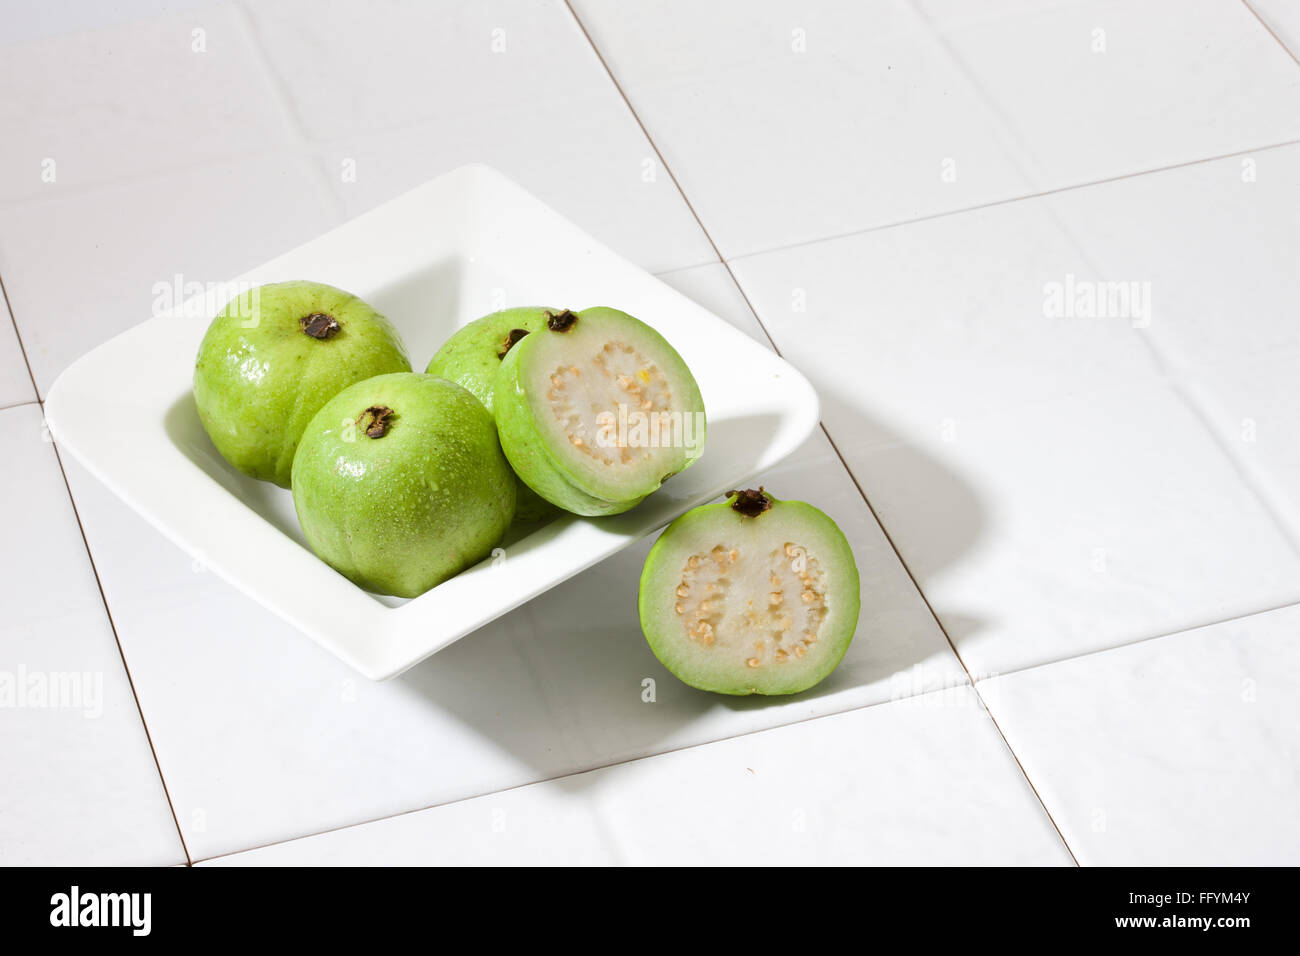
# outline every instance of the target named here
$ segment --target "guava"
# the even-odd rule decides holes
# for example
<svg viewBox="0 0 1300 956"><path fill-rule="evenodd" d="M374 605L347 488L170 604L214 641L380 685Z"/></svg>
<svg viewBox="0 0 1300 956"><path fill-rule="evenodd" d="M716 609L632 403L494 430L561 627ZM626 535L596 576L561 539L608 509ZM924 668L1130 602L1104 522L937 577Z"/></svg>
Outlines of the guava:
<svg viewBox="0 0 1300 956"><path fill-rule="evenodd" d="M306 426L325 403L348 385L377 375L412 370L404 347L390 321L355 295L327 285L306 281L288 281L258 287L233 298L212 321L199 349L192 386L199 416L215 447L230 464L253 477L289 487L295 450Z"/></svg>
<svg viewBox="0 0 1300 956"><path fill-rule="evenodd" d="M652 652L678 679L695 688L729 695L780 695L798 693L819 683L837 667L854 636L860 608L859 575L848 540L829 516L803 501L781 501L762 489L727 492L727 501L697 507L672 522L650 550L640 580L638 602L641 626Z"/></svg>
<svg viewBox="0 0 1300 956"><path fill-rule="evenodd" d="M700 456L706 437L705 411L698 385L682 358L658 332L632 316L612 308L591 308L578 313L567 311L549 313L542 328L520 339L505 355L494 385L494 410L502 446L516 473L532 490L559 508L581 515L609 515L627 511Z"/></svg>
<svg viewBox="0 0 1300 956"><path fill-rule="evenodd" d="M316 554L359 586L380 593L413 598L488 556L509 527L515 508L515 478L499 446L492 417L468 389L436 376L411 372L381 375L350 386L325 403L308 425L296 452L292 472L293 500L303 532Z"/></svg>
<svg viewBox="0 0 1300 956"><path fill-rule="evenodd" d="M470 390L491 413L494 407L494 385L504 357L523 337L544 327L547 317L555 311L536 307L517 307L486 315L463 327L444 343L427 367L426 372L455 382ZM522 524L536 523L554 518L560 510L533 492L521 479L518 483L515 522Z"/></svg>

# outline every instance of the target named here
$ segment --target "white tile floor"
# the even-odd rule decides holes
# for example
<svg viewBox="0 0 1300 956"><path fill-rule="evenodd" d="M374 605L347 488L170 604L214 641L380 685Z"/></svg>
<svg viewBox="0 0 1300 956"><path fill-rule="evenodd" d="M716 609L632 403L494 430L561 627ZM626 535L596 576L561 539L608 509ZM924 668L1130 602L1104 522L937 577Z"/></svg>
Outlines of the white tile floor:
<svg viewBox="0 0 1300 956"><path fill-rule="evenodd" d="M1300 8L1290 0L1248 0L1248 4L1266 26L1294 56L1300 57Z"/></svg>
<svg viewBox="0 0 1300 956"><path fill-rule="evenodd" d="M23 353L7 308L0 309L0 408L36 401L36 394L32 380L23 357Z"/></svg>
<svg viewBox="0 0 1300 956"><path fill-rule="evenodd" d="M1300 833L1294 825L1296 795L1300 788L1300 700L1294 692L1300 680L1300 608L1290 607L981 682L976 686L1080 864L1294 865L1300 854Z"/></svg>
<svg viewBox="0 0 1300 956"><path fill-rule="evenodd" d="M0 715L0 764L6 768L0 816L0 865L171 864L186 859L132 691L62 477L59 464L36 403L0 410L0 481L16 506L6 515L0 559Z"/></svg>
<svg viewBox="0 0 1300 956"><path fill-rule="evenodd" d="M1070 865L1071 858L974 691L961 687L636 761L213 860L220 865L390 864L523 862L548 864L567 861L664 865L697 858L730 865L884 864Z"/></svg>
<svg viewBox="0 0 1300 956"><path fill-rule="evenodd" d="M14 318L0 313L0 482L13 508L0 543L0 757L13 782L0 790L0 863L607 862L1300 863L1297 615L1300 604L1300 387L1300 220L1300 23L1293 4L1271 0L825 3L454 2L165 4L140 0L111 12L62 4L0 19L0 274ZM497 166L612 246L797 364L819 386L826 430L762 480L833 513L852 541L863 575L863 619L849 656L826 685L790 701L718 701L682 688L648 655L631 607L645 542L529 604L387 685L366 683L175 549L82 470L43 442L38 398L76 356L147 317L172 279L223 280L449 168L475 160ZM1087 296L1120 282L1135 295L1112 314L1088 314ZM92 698L38 706L42 679ZM642 677L657 679L656 701L641 700Z"/></svg>

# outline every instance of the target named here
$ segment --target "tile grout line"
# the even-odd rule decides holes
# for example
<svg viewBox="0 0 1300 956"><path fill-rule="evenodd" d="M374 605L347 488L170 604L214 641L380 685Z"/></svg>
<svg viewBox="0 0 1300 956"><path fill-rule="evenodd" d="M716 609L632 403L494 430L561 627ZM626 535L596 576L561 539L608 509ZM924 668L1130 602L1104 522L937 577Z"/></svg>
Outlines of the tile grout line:
<svg viewBox="0 0 1300 956"><path fill-rule="evenodd" d="M629 98L615 76L612 70L574 9L570 0L564 0L565 7L621 99L654 153L660 165L664 169L681 198L717 257L718 262L726 267L726 261L712 236L705 227L699 214L695 208L643 122L633 107Z"/></svg>
<svg viewBox="0 0 1300 956"><path fill-rule="evenodd" d="M983 676L976 680L976 684L1027 673L1041 669L1053 667L1133 647L1138 647L1151 642L1175 638L1204 630L1290 609L1300 609L1300 601L1289 601L1282 603L1177 629L1085 651L1081 653L1017 667Z"/></svg>
<svg viewBox="0 0 1300 956"><path fill-rule="evenodd" d="M1242 4L1254 17L1268 34L1273 38L1287 55L1300 67L1300 56L1291 50L1265 19L1255 8L1249 0L1242 0Z"/></svg>
<svg viewBox="0 0 1300 956"><path fill-rule="evenodd" d="M39 389L27 353L7 292L2 275L0 275L0 299L2 299L10 321L22 358L30 379L35 397L32 401L39 404L41 400ZM30 402L21 402L17 405L30 404Z"/></svg>
<svg viewBox="0 0 1300 956"><path fill-rule="evenodd" d="M969 669L894 542L824 424L819 422L820 427L896 557L924 604L936 626L943 635L966 675L968 683L1020 771L1075 866L1079 866L1078 860L1069 844L984 700ZM639 116L569 0L563 1L632 115L702 231L717 254L721 263L757 323L779 357L781 352L743 287L736 277L729 262L721 253L704 223Z"/></svg>
<svg viewBox="0 0 1300 956"><path fill-rule="evenodd" d="M997 722L997 719L979 689L980 680L986 680L1039 669L1039 667L1051 667L1063 663L1110 652L1131 646L1148 643L1148 641L1160 640L1166 637L1172 637L1192 631L1198 631L1202 628L1213 627L1243 619L1255 617L1259 614L1267 614L1290 607L1300 606L1300 602L1289 601L1282 604L1249 611L1247 613L1230 615L1230 617L1219 619L1189 627L1182 627L1177 630L1158 633L1123 643L1112 645L1067 657L1058 658L1053 661L1046 661L1007 671L1003 671L977 680L966 665L966 661L962 657L952 639L930 603L930 599L926 595L901 553L884 523L880 518L862 486L848 462L840 452L840 448L824 423L819 423L828 441L844 469L848 474L863 501L878 525L898 561L907 573L907 577L919 595L939 630L944 636L958 661L970 682L972 688L982 707L1000 736L1004 744L1023 776L1034 795L1039 802L1053 827L1070 856L1076 866L1080 866L1079 861L1066 839L1044 800L1024 766L1015 750ZM1291 546L1292 550L1296 550L1296 542L1291 537L1290 524L1284 522L1276 515L1268 500L1256 487L1256 482L1251 475L1225 445L1218 433L1217 429L1212 427L1197 402L1193 400L1183 387L1179 376L1175 375L1165 360L1165 356L1153 343L1148 341L1147 346L1157 364L1158 371L1162 373L1165 383L1175 394L1205 429L1213 443L1229 461L1234 472L1251 491L1252 495L1261 506L1287 542ZM731 261L723 259L722 263L738 292L741 296L758 326L771 344L777 355L782 354L771 334L762 320L741 283L736 276L731 267ZM969 212L977 208L988 208L988 206L999 206L1012 202L1019 202L1023 199L1035 199L1073 189L1082 189L1087 186L1103 185L1107 182L1113 182L1115 179L1103 179L1099 181L1070 187L1060 190L1053 190L1046 193L1029 196L1021 196L1021 198L1006 200L986 206L963 209L947 213L942 213L938 216L927 217L927 219L935 219L963 212ZM1232 156L1238 156L1253 152L1259 152L1263 150L1243 150L1236 152L1227 153L1221 156L1216 156L1203 160L1194 160L1190 163L1186 163L1170 166L1159 169L1145 170L1139 173L1132 173L1124 177L1114 177L1124 179L1138 177L1153 173L1167 172L1167 170L1183 168L1183 166L1194 165L1228 159ZM837 238L845 238L859 233L848 233L822 239L818 239L805 243L796 243L796 245L813 245L817 242L822 242ZM1299 142L1300 140L1291 140L1291 142L1283 143L1276 143L1268 147L1264 147L1264 150L1271 150ZM859 232L876 232L880 229L893 228L887 225L875 229L859 230ZM764 255L762 254L747 254L743 256L736 256L737 259L744 259L751 255ZM906 222L900 222L892 225L905 225L909 222L922 220L910 220ZM781 251L794 246L782 246ZM673 182L676 182L676 177L673 177ZM700 226L703 230L703 221ZM1083 255L1087 257L1086 251Z"/></svg>
<svg viewBox="0 0 1300 956"><path fill-rule="evenodd" d="M380 817L341 825L337 827L302 835L285 840L274 841L256 846L243 848L223 854L217 854L211 857L203 857L196 860L190 853L183 836L170 792L167 787L156 752L153 747L152 738L143 715L143 711L134 688L134 682L126 665L124 653L121 646L121 642L117 635L116 625L113 621L111 612L108 608L108 603L101 584L99 584L99 577L98 570L94 565L93 556L90 556L91 563L106 611L109 620L119 647L119 652L122 656L124 667L131 685L133 694L136 698L137 708L141 716L142 725L146 732L164 790L170 808L176 825L187 860L187 865L192 866L196 863L264 848L301 839L306 839L335 831L379 822L394 817L436 808L442 806L446 806L498 792L505 792L527 786L559 780L585 773L620 765L643 759L661 754L649 754L638 757L633 757L575 771L538 781L532 781L504 791L491 791L481 794L475 794L442 803L419 807ZM726 268L738 290L740 287L726 262L723 258L720 251L711 236L705 228L697 212L691 204L684 191L654 142L636 114L626 96L618 85L607 65L584 27L566 0L566 5L575 23L577 24L610 80L614 83L616 89L636 121L651 148L654 152L660 163L669 176L675 187L690 211L698 226L713 250L716 257L716 261L703 263L687 267L679 267L671 271L687 268L698 268L706 266L721 265ZM840 714L845 714L875 706L923 696L919 694L910 694L902 698L892 698L838 712L834 714L815 714L805 718L765 729L770 730L780 729L780 727L793 726L823 717L836 716ZM69 498L73 505L74 513L77 518L79 526L82 530L83 541L89 557L90 549L79 516L64 469L56 447L55 452L60 465L60 469L64 476L65 485L68 489ZM708 741L702 743L661 752L666 754L708 745L744 736L748 736L755 732L751 731L743 734L737 734ZM300 146L305 146L304 136L298 128L295 121L295 133L300 141ZM253 43L260 57L265 58L264 52L259 44ZM741 293L753 313L753 309L742 289ZM13 318L11 309L11 318L17 335L17 320ZM35 380L32 374L30 363L28 361L28 370L33 379L33 384L35 387ZM947 686L924 693L947 690ZM770 339L766 329L760 321L759 325ZM248 26L241 16L241 22L247 31ZM968 675L968 683L974 691L974 686ZM246 17L246 12L241 9L240 13ZM25 349L23 353L25 362L27 358ZM277 89L278 94L283 92ZM334 195L331 188L329 192ZM2 282L0 282L0 288L2 288ZM323 170L320 175L324 175Z"/></svg>
<svg viewBox="0 0 1300 956"><path fill-rule="evenodd" d="M158 756L147 721L129 668L118 632L88 540L57 444L51 439L51 447L60 470L68 500L74 514L105 614L115 641L132 696L136 704L137 712L153 758L155 766L188 867L193 863ZM26 349L22 341L2 277L0 275L0 293L15 330L15 334L34 389L36 384ZM39 405L44 420L44 405L38 398L35 402L21 403Z"/></svg>
<svg viewBox="0 0 1300 956"><path fill-rule="evenodd" d="M1233 454L1196 400L1189 394L1161 351L1148 336L1144 336L1144 343L1152 356L1162 380L1205 430L1212 443L1227 460L1232 469L1293 551L1300 555L1289 524L1276 514L1267 496L1261 492L1254 477L1242 462ZM1080 865L1076 856L1000 726L980 691L979 683L969 669L893 539L840 450L824 423L819 423L823 432L908 576L918 594L964 670L980 702L1039 802L1076 866ZM979 679L985 680L1029 671L1178 635L1300 605L1300 602L1286 602L1279 605L1258 609L1209 622L1149 636L1049 661L1017 668ZM1198 160L1115 178L1128 179L1190 166L1294 144L1298 140L1274 145L1258 150L1247 149L1203 160ZM724 259L722 263L753 316L779 356L781 351L733 271L729 260ZM980 208L1045 197L1055 193L1110 182L1115 180L1104 180L1044 193L941 214L929 218L941 218ZM806 245L859 234L855 232L797 244ZM883 226L858 232L871 232L892 227ZM1090 261L1086 251L1080 249L1085 261ZM740 259L765 252L734 257ZM781 251L795 247L786 245Z"/></svg>
<svg viewBox="0 0 1300 956"><path fill-rule="evenodd" d="M193 863L179 820L171 794L166 782L148 724L145 718L132 675L127 663L116 623L108 603L99 572L94 560L75 499L72 492L57 443L51 442L62 476L87 555L113 636L118 647L123 666L151 752L162 788L188 865Z"/></svg>
<svg viewBox="0 0 1300 956"><path fill-rule="evenodd" d="M856 475L850 467L824 424L822 429L846 472L857 489L872 516L940 632L944 637L966 675L972 689L1005 746L1057 834L1075 866L1080 865L1076 856L1026 770L1005 735L980 691L978 684L951 637L947 631L883 522L870 502ZM741 293L748 304L748 298L741 288ZM767 330L754 314L767 335Z"/></svg>
<svg viewBox="0 0 1300 956"><path fill-rule="evenodd" d="M26 209L60 201L77 200L117 191L129 190L166 180L181 177L190 172L206 172L243 164L248 164L286 155L299 155L291 144L243 151L235 155L209 155L199 159L161 166L138 173L123 174L102 180L71 184L61 182L54 184L55 188L44 192L17 196L3 201L7 209Z"/></svg>
<svg viewBox="0 0 1300 956"><path fill-rule="evenodd" d="M1191 379L1166 353L1147 329L1137 329L1138 337L1155 368L1157 383L1163 385L1198 424L1211 444L1223 458L1240 483L1259 507L1293 554L1300 558L1300 543L1290 522L1277 512L1271 496L1248 462L1237 455L1226 437L1215 423L1211 412L1197 394ZM1077 249L1081 261L1097 275L1106 274L1089 250L1088 244L1076 237L1057 210L1048 208L1048 214Z"/></svg>
<svg viewBox="0 0 1300 956"><path fill-rule="evenodd" d="M1258 476L1255 466L1234 451L1234 446L1215 422L1206 402L1199 395L1194 384L1184 378L1183 374L1172 370L1167 371L1166 383L1177 398L1205 430L1211 442L1227 460L1232 470L1273 524L1292 552L1300 557L1300 539L1291 521L1278 512L1266 480ZM1150 345L1151 351L1163 359L1156 346Z"/></svg>
<svg viewBox="0 0 1300 956"><path fill-rule="evenodd" d="M738 261L773 254L877 232L1038 199L1142 177L1154 175L1240 156L1300 145L1300 138L1293 138L1256 147L1248 147L1221 154L1196 158L1176 163L1043 190L1038 192L1011 196L984 203L853 229L743 253L730 257L729 261Z"/></svg>
<svg viewBox="0 0 1300 956"><path fill-rule="evenodd" d="M470 794L436 803L418 806L392 813L326 828L322 830L199 858L192 861L192 865L295 842L427 811L449 807L490 796L510 793L531 787L559 782L589 773L594 773L661 757L709 747L748 737L753 737L803 725L816 721L845 717L878 707L915 701L930 695L947 693L955 688L974 687L969 681L965 684L954 684L900 697L894 697L828 713L816 713L785 723L729 735L659 751L624 758L507 787ZM987 707L980 701L982 707L987 713Z"/></svg>
<svg viewBox="0 0 1300 956"><path fill-rule="evenodd" d="M1039 802L1076 866L1080 865L1076 856L1000 726L980 691L979 685L942 623L883 521L876 512L859 481L824 423L820 423L821 429L859 493L940 631L944 636L967 677L980 702ZM1197 402L1186 392L1179 377L1174 374L1162 353L1147 336L1144 342L1156 365L1162 381L1205 430L1212 443L1228 461L1229 465L1270 519L1290 548L1300 554L1291 535L1290 526L1276 515L1267 497L1257 488L1254 478L1224 443L1216 428L1212 426ZM1279 605L1259 609L1218 620L1153 635L1070 656L1017 668L979 679L984 680L1021 673L1127 647L1181 634L1291 607L1300 606L1300 602L1286 602ZM781 351L731 268L730 261L724 259L722 263L753 316L779 356ZM1214 162L1233 156L1256 152L1260 150L1245 150L1210 159L1149 172L1160 172L1202 162ZM1082 247L1079 251L1086 261L1091 261ZM940 218L967 210L958 211L931 218ZM1132 178L1148 173L1139 173L1121 178ZM1284 144L1267 147L1271 149L1290 144ZM1022 199L1041 198L1028 195ZM814 240L804 245L827 240Z"/></svg>
<svg viewBox="0 0 1300 956"><path fill-rule="evenodd" d="M316 173L318 184L322 186L329 197L341 221L348 221L347 207L343 198L336 190L323 164L324 160L316 153L315 144L293 104L293 98L281 75L275 68L273 59L264 45L252 19L252 15L242 2L235 1L231 7L247 42L256 56L263 80L269 88L279 110L295 141L296 148Z"/></svg>
<svg viewBox="0 0 1300 956"><path fill-rule="evenodd" d="M935 24L919 2L907 3L908 13L916 25L964 84L974 93L977 102L981 104L1000 129L994 131L994 143L1026 187L1034 184L1035 153L999 99L988 91L980 75L959 52L947 33L939 26Z"/></svg>
<svg viewBox="0 0 1300 956"><path fill-rule="evenodd" d="M833 235L793 244L789 246L776 247L772 249L762 250L735 257L741 259L834 239L843 238L864 232L871 232L895 226L924 221L932 218L938 218L1028 199L1041 198L1059 192L1083 188L1122 179L1132 178L1137 176L1148 175L1152 173L1162 172L1204 162L1210 162L1250 152L1266 150L1294 144L1295 142L1300 142L1300 140L1294 140L1261 147L1258 150L1244 150L1159 168L1140 171L1106 179L1073 185L1029 195L1019 196L977 206L944 212L934 215ZM576 22L637 122L659 161L665 170L695 219L698 225L713 249L718 258L718 263L706 263L702 265L722 264L756 320L759 326L772 344L772 346L779 356L781 354L766 327L762 322L743 288L732 271L730 264L722 255L712 237L704 226L698 213L694 208L671 169L665 161L662 154L643 123L632 107L630 101L618 83L604 58L596 47L585 27L576 14L568 0L566 0L566 6ZM921 597L942 634L943 633L953 651L962 665L972 688L976 691L977 697L979 694L976 683L969 670L966 668L965 662L961 660L961 657L947 632L944 629L929 602L929 600L922 591L915 578L895 545L887 530L881 522L853 472L852 471L827 430L824 424L820 425L837 456L848 473L864 502L884 534L900 563L902 564L918 593ZM70 485L67 483L66 471L64 470L62 461L56 444L54 450L69 494L69 498L74 508L74 515L76 516L106 611L119 647L119 653L122 654L124 667L134 695L135 694L134 683L125 661L120 639L117 635L117 629L112 617L103 589L102 584L99 579L98 569L94 566L93 556L90 556L89 546L75 501L72 497ZM1224 621L1211 622L1210 624L1199 625L1193 628L1186 628L1179 631L1170 632L1170 634L1155 635L1135 642L1129 642L1129 644L1122 644L1115 647L1098 649L1082 655L1077 655L1077 657L1085 657L1093 654L1102 653L1135 643L1140 643L1185 632L1213 625L1268 612L1279 608L1265 609L1225 619ZM10 307L10 319L18 338L19 346L33 384L34 389L37 386L27 354L17 327L16 319ZM190 859L190 854L184 840L183 833L181 833L174 806L171 801L171 796L166 786L165 780L162 780L175 823L187 858L187 864L192 865L195 861ZM1273 32L1246 0L1242 0L1243 3L1294 60L1296 57L1275 35ZM1016 671L1009 671L1008 674L1017 673L1043 666L1052 666L1054 664L1061 663L1067 660L1075 659L1075 658L1063 658L1060 661L1045 662L1042 664L1030 666ZM136 695L137 708L141 715L142 724L150 740L151 751L153 750L152 740L138 699L138 695ZM332 829L345 829L374 822L379 822L390 817L377 818L371 821L361 821L360 823L346 825ZM435 804L430 807L417 808L393 815L393 816L405 815L406 813L418 812L424 809L460 802L460 801L448 801L447 804ZM565 774L559 777L548 779L562 779L568 776L576 775L577 773L591 772L602 767L590 768L588 770L575 771L574 774ZM645 758L629 758L629 760L619 761L603 766L613 766ZM18 407L24 404L41 403L39 396L33 402L21 402L16 405L7 407ZM158 764L156 751L153 751L156 765L161 779L162 771ZM982 697L979 700L987 713L989 713L990 719L993 719ZM257 46L259 57L266 58L259 44ZM1027 773L1026 778L1037 797L1037 791L1034 787L1032 781L1029 781ZM248 848L248 850L233 851L234 853L247 852L261 847ZM223 856L227 856L232 854L218 854L217 856L204 859L217 859ZM262 846L272 846L282 842L291 842L291 841L275 841L275 843L266 844ZM1014 759L1016 759L1018 767L1021 764L1014 751L1011 751ZM304 839L318 834L306 835L292 839ZM1075 857L1067 842L1066 847L1072 858ZM695 746L703 746L708 744L721 741L711 741ZM3 292L3 281L0 280L0 292ZM1007 742L999 727L999 733L1003 737L1004 743ZM324 176L324 172L318 168L319 175ZM319 831L322 833L333 832L333 830ZM893 701L882 701L878 703L888 703ZM461 799L473 799L474 797L466 797ZM7 291L4 295L7 304ZM331 188L330 191L331 195L335 195ZM1020 768L1023 774L1024 769L1022 765ZM1278 607L1286 607L1291 605L1282 605ZM997 727L996 720L994 720L995 729ZM792 726L792 724L782 725L781 726ZM527 786L532 784L524 784L520 786ZM493 791L493 792L508 792L508 791ZM1056 831L1060 834L1059 826ZM909 695L914 697L923 695ZM796 721L797 724L805 721ZM723 740L733 738L720 738ZM1052 820L1054 827L1056 821ZM1043 800L1039 797L1040 804ZM241 15L245 12L241 9ZM247 30L247 24L243 23ZM535 781L536 782L547 782L547 781ZM1007 744L1009 750L1011 745ZM690 749L690 748L679 748L679 749ZM665 754L673 751L666 751ZM1064 837L1061 837L1064 844ZM865 705L865 706L875 706L875 705ZM768 729L777 729L777 728L768 728ZM1047 811L1044 804L1044 810ZM1048 815L1051 821L1050 813ZM854 709L862 709L862 708L854 708ZM848 711L840 713L848 713ZM830 716L830 715L822 715L822 716ZM808 719L816 719L816 718L808 718ZM339 198L335 196L336 200ZM744 736L744 735L737 735L737 736ZM510 788L510 789L517 789L517 788ZM1077 859L1075 860L1077 866Z"/></svg>

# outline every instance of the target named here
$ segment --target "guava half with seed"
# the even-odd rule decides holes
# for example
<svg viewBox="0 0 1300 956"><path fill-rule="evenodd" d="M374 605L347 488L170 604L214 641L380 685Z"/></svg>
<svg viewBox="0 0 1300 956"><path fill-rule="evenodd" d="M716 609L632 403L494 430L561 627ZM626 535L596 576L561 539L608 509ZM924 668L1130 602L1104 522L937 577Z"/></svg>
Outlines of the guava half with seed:
<svg viewBox="0 0 1300 956"><path fill-rule="evenodd" d="M495 382L506 354L524 337L543 328L548 317L557 311L538 307L518 307L492 313L475 320L459 330L444 343L426 368L426 372L458 383L475 395L489 411L493 412ZM516 523L530 524L552 519L560 511L534 492L519 479L517 490Z"/></svg>
<svg viewBox="0 0 1300 956"><path fill-rule="evenodd" d="M253 477L289 487L293 460L300 437L313 416L329 399L351 384L380 374L410 371L410 363L397 332L388 319L353 294L317 282L291 281L260 286L233 298L212 321L199 348L192 386L199 417L215 447L230 464Z"/></svg>
<svg viewBox="0 0 1300 956"><path fill-rule="evenodd" d="M503 449L516 473L529 487L555 506L583 516L609 515L627 511L699 457L705 444L706 425L704 405L697 383L682 358L658 332L632 316L612 308L592 308L576 313L566 310L548 314L544 327L520 339L504 357L494 387L494 412Z"/></svg>
<svg viewBox="0 0 1300 956"><path fill-rule="evenodd" d="M359 586L380 593L413 598L488 556L502 538L514 515L516 481L498 443L491 415L469 391L447 380L417 372L381 375L350 386L326 403L310 422L298 446L292 470L293 500L303 532L316 554Z"/></svg>
<svg viewBox="0 0 1300 956"><path fill-rule="evenodd" d="M728 492L727 501L694 508L671 523L649 552L640 580L638 601L641 626L653 653L673 675L694 688L731 695L779 695L799 693L819 683L837 667L854 636L860 608L859 575L849 543L832 519L812 505L796 501L780 501L763 489Z"/></svg>

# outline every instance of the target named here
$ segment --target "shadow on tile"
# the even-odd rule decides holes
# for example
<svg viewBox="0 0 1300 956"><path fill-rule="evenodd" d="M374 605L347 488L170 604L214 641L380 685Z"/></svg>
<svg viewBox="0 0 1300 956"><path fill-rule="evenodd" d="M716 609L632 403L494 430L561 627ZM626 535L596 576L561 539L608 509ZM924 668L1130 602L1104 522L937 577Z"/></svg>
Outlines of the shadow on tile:
<svg viewBox="0 0 1300 956"><path fill-rule="evenodd" d="M541 596L396 678L406 687L544 775L552 777L925 692L966 680L951 649L832 449L819 431L800 452L754 481L796 497L806 497L835 516L852 541L863 578L863 609L856 639L838 670L815 688L790 698L730 697L701 692L681 684L653 657L641 633L636 608L638 578L654 535ZM903 448L905 468L919 492L943 502L944 561L955 564L972 547L985 523L976 494L938 460L855 412L864 434L889 446L895 459ZM491 703L494 686L518 685L508 671L522 671L537 693L535 705ZM962 621L965 631L979 627L977 620ZM513 720L501 720L505 709L515 714Z"/></svg>
<svg viewBox="0 0 1300 956"><path fill-rule="evenodd" d="M965 679L944 638L829 443L819 430L801 450L754 481L787 496L805 498L832 514L852 541L863 578L863 610L856 639L838 670L815 688L789 698L735 697L707 694L681 684L655 659L642 636L636 609L640 569L656 535L619 553L462 639L390 682L389 687L456 721L524 770L528 780L545 779L929 691ZM918 493L943 503L944 561L955 564L978 537L984 520L975 495L943 464L854 411L859 427L846 440L888 447L896 462L901 448L905 470ZM169 412L168 431L194 464L293 539L302 543L288 492L235 473L211 447L188 395ZM772 424L745 419L711 433L710 452L732 460L754 446L753 431ZM656 498L670 502L671 481ZM844 422L847 404L834 396ZM842 451L846 438L834 435Z"/></svg>
<svg viewBox="0 0 1300 956"><path fill-rule="evenodd" d="M926 573L937 574L956 565L974 546L983 533L987 523L986 512L975 491L958 473L914 442L910 442L880 422L863 413L850 397L831 389L822 389L820 393L824 409L834 408L834 421L853 423L846 429L842 426L828 433L847 462L870 457L874 451L888 451L892 484L907 484L910 490L908 503L920 498L931 505L924 541L898 541L890 524L888 512L882 514L873 497L870 473L854 473L864 495L872 505L880 522L906 560L908 551L924 548ZM942 423L936 423L936 429L942 430Z"/></svg>

